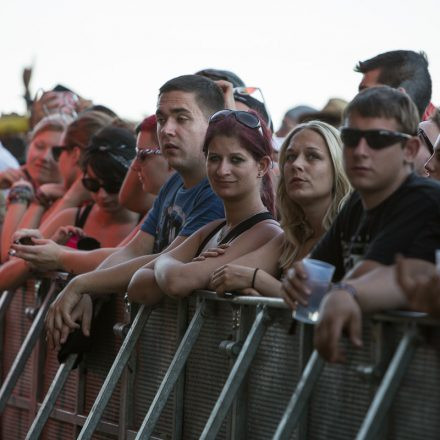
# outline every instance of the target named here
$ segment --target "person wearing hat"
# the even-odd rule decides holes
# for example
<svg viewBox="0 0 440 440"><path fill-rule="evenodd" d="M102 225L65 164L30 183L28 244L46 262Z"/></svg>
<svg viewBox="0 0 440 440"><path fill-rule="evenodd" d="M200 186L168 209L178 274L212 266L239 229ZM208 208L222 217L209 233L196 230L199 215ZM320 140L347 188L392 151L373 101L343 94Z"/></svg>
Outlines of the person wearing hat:
<svg viewBox="0 0 440 440"><path fill-rule="evenodd" d="M339 128L342 122L342 118L344 110L347 105L347 101L343 99L339 98L330 98L321 111L315 112L306 113L302 115L299 119L300 123L307 122L313 120L319 120L327 123L337 128Z"/></svg>
<svg viewBox="0 0 440 440"><path fill-rule="evenodd" d="M231 83L233 87L243 87L246 85L241 78L233 72L226 70L222 70L218 69L208 68L209 69L204 69L197 72L194 74L206 77L216 82L219 81L227 81Z"/></svg>

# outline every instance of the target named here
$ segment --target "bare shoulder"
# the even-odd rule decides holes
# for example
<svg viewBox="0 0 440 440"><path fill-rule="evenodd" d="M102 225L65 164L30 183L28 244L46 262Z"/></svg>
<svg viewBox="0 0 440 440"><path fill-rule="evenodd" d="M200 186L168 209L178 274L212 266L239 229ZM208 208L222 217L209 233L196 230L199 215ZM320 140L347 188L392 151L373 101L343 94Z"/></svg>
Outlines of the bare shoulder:
<svg viewBox="0 0 440 440"><path fill-rule="evenodd" d="M217 219L206 224L193 234L193 235L197 235L200 239L200 243L201 242L213 231L221 224L225 222L225 219Z"/></svg>
<svg viewBox="0 0 440 440"><path fill-rule="evenodd" d="M255 225L251 228L249 230L250 233L264 233L274 236L272 237L278 236L278 235L283 233L283 231L281 227L277 221L273 219L269 219L260 222Z"/></svg>

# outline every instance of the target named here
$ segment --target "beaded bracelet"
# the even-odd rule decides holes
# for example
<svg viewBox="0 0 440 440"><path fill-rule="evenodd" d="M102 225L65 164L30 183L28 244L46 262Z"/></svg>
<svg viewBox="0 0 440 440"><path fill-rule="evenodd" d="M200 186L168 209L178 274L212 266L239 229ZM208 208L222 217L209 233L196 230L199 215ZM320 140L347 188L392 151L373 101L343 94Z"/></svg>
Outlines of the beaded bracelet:
<svg viewBox="0 0 440 440"><path fill-rule="evenodd" d="M34 196L33 191L29 186L25 185L19 185L12 187L9 191L7 199L8 204L19 203L24 203L29 204L32 200Z"/></svg>

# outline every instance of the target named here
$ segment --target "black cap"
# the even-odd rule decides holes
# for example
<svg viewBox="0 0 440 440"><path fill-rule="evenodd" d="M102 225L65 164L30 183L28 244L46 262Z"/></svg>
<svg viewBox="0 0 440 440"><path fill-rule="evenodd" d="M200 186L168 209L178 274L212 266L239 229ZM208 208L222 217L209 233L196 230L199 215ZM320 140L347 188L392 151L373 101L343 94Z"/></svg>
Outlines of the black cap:
<svg viewBox="0 0 440 440"><path fill-rule="evenodd" d="M223 70L215 69L207 68L209 69L204 69L197 72L196 71L196 75L204 76L211 79L215 81L218 80L224 80L228 81L232 83L234 87L244 87L245 85L243 81L236 74L232 72L227 70Z"/></svg>

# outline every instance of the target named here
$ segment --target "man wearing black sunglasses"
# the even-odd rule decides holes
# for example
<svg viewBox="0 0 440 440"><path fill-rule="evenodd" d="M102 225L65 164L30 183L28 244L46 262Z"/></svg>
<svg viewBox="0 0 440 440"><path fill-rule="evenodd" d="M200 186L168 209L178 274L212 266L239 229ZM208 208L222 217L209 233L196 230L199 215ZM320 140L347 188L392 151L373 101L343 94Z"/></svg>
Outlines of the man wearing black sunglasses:
<svg viewBox="0 0 440 440"><path fill-rule="evenodd" d="M360 344L360 321L362 312L387 306L395 291L394 278L385 270L393 263L397 253L434 262L436 248L440 248L440 184L418 176L412 172L412 165L418 151L419 143L417 139L418 115L415 105L407 95L389 87L383 86L368 89L359 93L347 107L344 118L345 124L341 131L344 147L344 167L351 183L356 190L343 208L332 226L311 254L312 258L325 261L336 266L334 284L321 307L320 320L315 333L316 347L325 358L331 361L342 361L344 357L337 344L343 328L347 329L355 346ZM294 308L294 302L307 303L308 289L304 281L306 277L301 261L289 271L283 285L283 294L286 301ZM375 303L370 300L371 295L381 301Z"/></svg>
<svg viewBox="0 0 440 440"><path fill-rule="evenodd" d="M222 201L213 193L206 176L205 161L202 149L210 115L224 108L224 98L221 90L212 80L196 75L186 75L171 80L164 84L160 90L156 113L158 138L162 154L176 171L162 188L141 229L129 243L112 254L101 263L98 270L80 275L73 279L59 295L51 307L46 318L46 327L50 346L57 347L67 339L69 328L79 327L71 319L72 310L77 305L80 309L80 316L88 316L89 310L82 309L82 294L86 292L101 293L125 293L132 276L137 269L157 257L162 251L171 249L183 242L185 238L210 221L224 217ZM87 333L88 325L84 324L83 329Z"/></svg>

